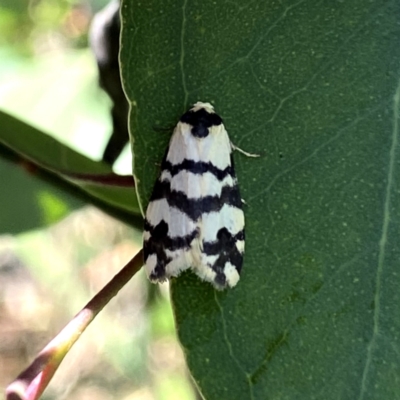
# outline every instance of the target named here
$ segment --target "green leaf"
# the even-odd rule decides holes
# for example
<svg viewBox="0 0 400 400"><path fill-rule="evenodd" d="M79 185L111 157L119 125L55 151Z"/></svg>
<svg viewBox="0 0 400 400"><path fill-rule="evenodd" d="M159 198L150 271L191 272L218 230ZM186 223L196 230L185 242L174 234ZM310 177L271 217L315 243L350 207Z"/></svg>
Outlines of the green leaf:
<svg viewBox="0 0 400 400"><path fill-rule="evenodd" d="M0 196L1 201L0 214L0 232L13 234L21 232L57 222L64 217L75 208L82 207L84 203L65 193L63 191L55 190L53 186L31 174L27 174L20 166L13 165L0 158L0 175L2 178L2 188Z"/></svg>
<svg viewBox="0 0 400 400"><path fill-rule="evenodd" d="M133 217L140 215L136 194L133 185L125 186L106 185L101 180L95 181L95 176L112 176L112 169L101 162L94 161L69 148L51 137L12 116L0 111L0 142L24 159L30 160L36 165L42 167L46 170L59 175L65 180L76 186L88 194L87 199L93 198L96 204L114 214L127 213L122 219L129 223L133 221ZM85 179L90 175L94 179ZM13 184L11 179L9 185Z"/></svg>
<svg viewBox="0 0 400 400"><path fill-rule="evenodd" d="M172 296L178 332L192 374L206 399L324 399L375 400L400 398L400 261L400 250L399 129L400 4L396 1L365 2L360 0L311 2L299 1L265 2L213 1L189 2L123 1L122 11L123 25L121 61L124 85L132 106L130 125L134 140L135 175L138 179L139 200L146 207L169 137L154 128L174 126L182 113L195 101L211 101L223 119L234 144L248 151L262 153L261 159L250 159L237 152L235 160L242 196L246 201L246 255L241 280L233 290L218 292L189 273L174 280Z"/></svg>

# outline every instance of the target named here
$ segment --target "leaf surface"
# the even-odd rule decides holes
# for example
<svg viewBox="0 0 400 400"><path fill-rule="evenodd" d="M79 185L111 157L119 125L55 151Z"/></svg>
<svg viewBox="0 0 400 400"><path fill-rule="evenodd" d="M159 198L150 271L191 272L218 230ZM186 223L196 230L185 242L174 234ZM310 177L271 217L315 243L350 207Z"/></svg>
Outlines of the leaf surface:
<svg viewBox="0 0 400 400"><path fill-rule="evenodd" d="M396 1L366 2L361 0L308 2L304 1L208 1L125 1L122 7L123 28L121 60L124 85L132 106L130 125L134 141L134 173L138 183L139 201L146 207L169 136L158 131L157 127L173 127L190 105L197 101L211 101L222 118L234 144L248 151L263 154L258 160L236 153L235 163L245 207L246 223L246 254L241 280L233 290L217 292L188 272L172 282L172 296L178 333L194 378L206 399L274 399L375 400L400 398L400 253L399 126L400 4Z"/></svg>

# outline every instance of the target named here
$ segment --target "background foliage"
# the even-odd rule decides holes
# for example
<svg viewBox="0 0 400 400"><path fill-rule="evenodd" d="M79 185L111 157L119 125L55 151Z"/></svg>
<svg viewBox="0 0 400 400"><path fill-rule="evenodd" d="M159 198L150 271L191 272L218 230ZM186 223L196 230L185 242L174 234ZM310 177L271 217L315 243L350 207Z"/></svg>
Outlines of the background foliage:
<svg viewBox="0 0 400 400"><path fill-rule="evenodd" d="M94 12L100 10L106 1L72 1L68 0L0 1L0 318L0 392L32 361L36 354L111 277L139 250L140 231L115 220L92 207L83 207L90 203L133 225L141 225L133 187L116 187L75 177L68 174L111 174L111 169L98 161L111 131L110 101L98 86L97 68L87 42L87 31ZM119 399L140 400L195 399L175 333L167 289L156 291L140 273L109 305L94 322L65 359L60 369L44 394L42 399L100 400ZM131 172L129 147L113 168L127 175Z"/></svg>

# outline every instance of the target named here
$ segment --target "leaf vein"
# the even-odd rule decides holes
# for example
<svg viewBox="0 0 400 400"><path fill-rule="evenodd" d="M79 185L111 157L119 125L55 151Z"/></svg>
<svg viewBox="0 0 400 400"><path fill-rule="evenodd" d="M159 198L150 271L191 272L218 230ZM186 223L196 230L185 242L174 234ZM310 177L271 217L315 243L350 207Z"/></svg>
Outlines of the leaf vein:
<svg viewBox="0 0 400 400"><path fill-rule="evenodd" d="M218 308L219 308L221 315L222 326L223 330L223 334L224 340L227 345L228 351L230 356L234 362L243 374L245 375L246 381L249 387L249 393L250 397L249 398L250 400L254 400L253 388L253 384L251 380L251 374L247 373L242 366L239 361L234 354L233 350L232 345L228 337L227 332L226 322L223 308L219 302L217 295L215 291L214 296L215 300Z"/></svg>
<svg viewBox="0 0 400 400"><path fill-rule="evenodd" d="M374 300L373 330L371 339L367 347L367 357L363 372L361 383L360 394L357 400L363 400L365 394L369 392L367 386L368 380L368 376L373 359L373 355L379 334L380 301L382 278L386 253L386 247L388 239L388 233L391 216L390 211L390 198L395 182L394 177L395 173L396 155L399 144L399 132L400 104L400 80L394 97L394 105L393 109L394 117L391 148L389 154L389 160L387 181L383 213L382 232L379 244L378 263L377 267Z"/></svg>

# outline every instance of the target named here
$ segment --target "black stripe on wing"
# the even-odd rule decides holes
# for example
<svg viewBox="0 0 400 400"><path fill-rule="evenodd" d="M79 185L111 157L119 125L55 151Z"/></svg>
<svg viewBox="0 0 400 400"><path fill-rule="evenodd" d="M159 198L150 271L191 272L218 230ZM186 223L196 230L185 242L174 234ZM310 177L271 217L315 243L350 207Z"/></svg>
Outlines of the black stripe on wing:
<svg viewBox="0 0 400 400"><path fill-rule="evenodd" d="M166 199L170 207L175 207L184 213L194 221L198 220L202 214L207 213L220 211L225 204L241 209L242 207L242 201L240 195L238 185L230 186L225 186L222 188L220 196L206 196L195 199L189 199L185 193L180 191L171 190L170 182L157 180L150 201L153 201L161 199Z"/></svg>
<svg viewBox="0 0 400 400"><path fill-rule="evenodd" d="M173 164L166 160L163 161L162 165L162 169L170 172L172 178L180 172L184 170L188 171L194 174L201 175L206 173L210 173L214 175L219 181L223 181L226 176L230 176L235 177L234 169L232 165L232 156L231 158L231 165L228 165L225 169L221 169L217 167L210 162L195 161L186 159L178 164Z"/></svg>
<svg viewBox="0 0 400 400"><path fill-rule="evenodd" d="M226 277L224 271L225 266L228 262L234 266L240 275L243 261L243 254L238 249L235 242L244 240L244 230L241 231L234 235L229 232L227 228L224 227L219 230L217 234L217 240L212 242L203 242L203 252L208 255L218 255L217 261L210 267L216 272L215 282L218 286L223 287L226 285Z"/></svg>
<svg viewBox="0 0 400 400"><path fill-rule="evenodd" d="M146 219L145 222L144 230L150 233L150 238L144 242L145 249L144 250L144 256L146 261L148 255L156 253L150 251L152 247L157 246L161 246L167 250L173 251L178 250L188 250L192 241L198 236L198 229L192 230L194 231L184 236L176 237L171 238L168 233L169 229L168 223L163 220L159 222L156 226L151 225Z"/></svg>
<svg viewBox="0 0 400 400"><path fill-rule="evenodd" d="M150 233L150 238L144 241L143 245L144 257L145 262L150 255L156 255L157 263L150 275L150 279L154 281L162 281L166 279L166 266L174 259L167 256L166 250L174 251L179 250L186 251L190 249L190 243L199 235L198 230L195 230L191 233L182 237L178 237L172 238L168 236L169 227L167 223L163 220L155 226L152 226L146 219L144 230Z"/></svg>

